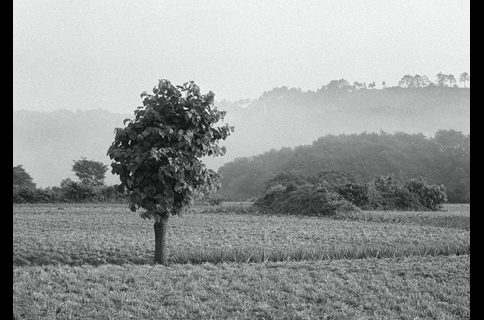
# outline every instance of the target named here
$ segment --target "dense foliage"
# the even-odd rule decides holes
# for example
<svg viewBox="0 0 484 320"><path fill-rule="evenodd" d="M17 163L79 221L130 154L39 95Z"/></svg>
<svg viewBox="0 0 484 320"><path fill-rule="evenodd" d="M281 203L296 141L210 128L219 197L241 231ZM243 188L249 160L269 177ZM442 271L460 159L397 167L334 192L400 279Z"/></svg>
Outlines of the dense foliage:
<svg viewBox="0 0 484 320"><path fill-rule="evenodd" d="M107 166L100 162L92 160L88 160L84 157L82 157L81 160L74 161L73 167L72 169L81 182L87 185L100 186L104 185L105 174L107 170Z"/></svg>
<svg viewBox="0 0 484 320"><path fill-rule="evenodd" d="M113 202L124 201L126 197L123 193L118 191L118 187L104 185L105 173L107 169L105 165L99 162L81 157L81 160L74 161L72 169L80 181L74 181L68 178L62 180L59 187L37 188L31 176L23 169L22 164L13 168L13 203L36 203L77 202Z"/></svg>
<svg viewBox="0 0 484 320"><path fill-rule="evenodd" d="M36 184L34 183L32 178L29 173L26 172L22 165L18 165L13 167L13 186L21 188L19 187L35 188Z"/></svg>
<svg viewBox="0 0 484 320"><path fill-rule="evenodd" d="M216 186L218 175L199 160L204 155L225 155L225 148L218 145L219 140L224 140L234 128L229 126L213 127L217 123L223 120L225 113L213 107L214 95L211 91L205 95L201 95L199 87L191 81L181 86L175 86L163 78L153 89L154 94L142 93L143 106L134 111L135 120L126 119L127 127L115 129L115 138L107 153L112 160L112 173L119 175L121 182L120 187L127 190L131 211L141 208L146 210L141 217L158 219L171 214L177 214L191 203L195 192L200 188Z"/></svg>
<svg viewBox="0 0 484 320"><path fill-rule="evenodd" d="M324 216L361 210L394 210L417 211L438 211L447 200L444 186L429 185L424 178L414 179L403 181L397 179L392 175L374 177L365 182L357 182L353 179L340 179L347 178L348 174L339 174L334 171L329 172L322 172L312 179L307 179L301 184L302 178L292 175L299 184L294 183L287 179L290 175L278 175L287 177L282 184L272 185L273 181L269 181L268 186L273 185L262 196L255 201L254 206L266 209L270 212L275 212L288 214ZM311 181L320 181L316 184L312 184ZM324 181L324 177L330 178Z"/></svg>
<svg viewBox="0 0 484 320"><path fill-rule="evenodd" d="M96 187L77 182L67 178L62 181L60 187L34 188L18 188L14 187L13 198L13 203L69 203L116 202L127 202L126 194L119 192L117 185L104 186Z"/></svg>
<svg viewBox="0 0 484 320"><path fill-rule="evenodd" d="M358 208L345 199L339 194L333 191L329 191L325 188L319 185L306 184L298 187L294 185L290 185L286 187L279 185L274 186L270 189L260 198L254 204L254 206L266 209L272 213L293 214L297 215L320 216L328 216L340 213L344 213L358 210Z"/></svg>
<svg viewBox="0 0 484 320"><path fill-rule="evenodd" d="M22 165L18 165L13 167L13 203L32 202L39 202L43 199L42 195L37 192L36 184L34 183L32 178L29 173L26 172Z"/></svg>
<svg viewBox="0 0 484 320"><path fill-rule="evenodd" d="M449 203L470 203L470 136L454 130L438 130L431 139L421 134L411 134L399 132L392 134L386 132L353 134L329 135L321 137L310 145L299 146L294 148L283 148L277 151L273 149L257 156L239 158L222 166L218 171L223 177L221 195L226 199L245 200L262 195L266 187L288 180L297 185L332 180L327 177L318 177L318 173L333 170L346 173L334 179L353 181L367 180L373 177L391 174L404 180L420 177L425 177L429 184L445 185Z"/></svg>

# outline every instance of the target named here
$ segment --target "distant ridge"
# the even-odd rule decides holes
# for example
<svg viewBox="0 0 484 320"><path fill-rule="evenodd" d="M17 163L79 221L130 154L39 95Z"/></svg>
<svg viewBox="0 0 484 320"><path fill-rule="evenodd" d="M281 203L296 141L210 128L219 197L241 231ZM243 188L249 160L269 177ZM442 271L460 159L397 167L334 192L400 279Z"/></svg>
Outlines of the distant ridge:
<svg viewBox="0 0 484 320"><path fill-rule="evenodd" d="M223 100L214 104L218 109L228 111L225 121L235 127L235 132L222 143L228 150L224 157L203 159L210 168L216 169L238 157L256 155L269 150L310 144L319 137L329 134L372 132L395 132L420 133L431 135L440 129L454 129L467 134L470 130L470 89L437 87L406 89L396 87L381 89L362 89L351 92L340 90L321 90L304 92L299 89L282 87L266 92L254 101L249 99L232 102ZM19 110L13 112L13 165L21 164L39 187L58 186L62 179L75 177L71 170L73 161L85 157L108 164L111 162L105 153L112 141L115 127L122 127L124 118L131 118L133 114L120 114L98 109L82 111L59 110L50 112L42 112ZM106 180L108 184L118 183L119 179L109 173Z"/></svg>

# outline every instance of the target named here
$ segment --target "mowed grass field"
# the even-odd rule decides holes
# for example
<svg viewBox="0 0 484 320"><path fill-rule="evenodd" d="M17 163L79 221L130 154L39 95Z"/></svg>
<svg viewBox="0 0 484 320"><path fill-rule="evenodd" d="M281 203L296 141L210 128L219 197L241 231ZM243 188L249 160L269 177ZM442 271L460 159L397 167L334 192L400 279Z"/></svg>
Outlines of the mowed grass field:
<svg viewBox="0 0 484 320"><path fill-rule="evenodd" d="M170 256L168 267L153 265L154 234L152 221L143 220L124 205L89 204L83 205L14 205L13 221L14 313L19 319L420 319L466 319L470 317L470 205L446 205L446 212L364 212L349 217L329 218L251 214L238 214L240 205L230 204L224 212L212 212L208 207L196 207L182 217L171 217L168 235Z"/></svg>

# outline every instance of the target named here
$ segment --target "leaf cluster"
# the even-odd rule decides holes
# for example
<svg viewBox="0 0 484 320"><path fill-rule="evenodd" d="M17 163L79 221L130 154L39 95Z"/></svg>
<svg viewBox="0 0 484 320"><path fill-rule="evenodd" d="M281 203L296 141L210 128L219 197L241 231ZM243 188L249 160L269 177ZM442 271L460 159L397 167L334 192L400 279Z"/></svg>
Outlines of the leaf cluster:
<svg viewBox="0 0 484 320"><path fill-rule="evenodd" d="M134 111L135 119L124 119L124 124L129 123L123 128L116 128L114 140L107 153L112 160L112 173L120 176L121 188L127 190L131 210L135 212L138 207L146 210L141 217L158 219L162 217L180 213L182 209L191 204L195 191L218 188L218 174L204 165L199 159L204 156L215 156L224 155L227 149L218 146L218 142L225 139L234 129L228 125L214 127L218 122L223 120L226 112L217 110L213 105L214 95L211 91L204 95L200 94L200 88L192 81L175 86L163 78L153 89L153 94L142 93L143 104Z"/></svg>

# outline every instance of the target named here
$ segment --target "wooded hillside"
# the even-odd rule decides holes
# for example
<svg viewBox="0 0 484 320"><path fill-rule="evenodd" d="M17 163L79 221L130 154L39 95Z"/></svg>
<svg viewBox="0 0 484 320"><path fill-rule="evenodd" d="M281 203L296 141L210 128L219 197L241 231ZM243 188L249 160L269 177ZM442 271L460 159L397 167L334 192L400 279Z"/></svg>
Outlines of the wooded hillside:
<svg viewBox="0 0 484 320"><path fill-rule="evenodd" d="M261 194L266 188L269 181L279 174L286 173L303 176L313 176L319 172L333 170L348 172L360 179L366 179L379 175L393 174L404 179L415 178L421 176L426 178L431 184L443 184L447 190L449 202L470 202L470 136L454 130L438 130L431 139L422 134L411 134L400 132L392 134L384 132L378 133L372 133L329 135L320 138L309 145L304 145L293 148L283 148L277 151L273 149L262 154L252 157L242 157L224 165L219 169L219 173L223 175L221 193L225 198L235 200L244 200Z"/></svg>
<svg viewBox="0 0 484 320"><path fill-rule="evenodd" d="M232 102L223 100L215 103L217 109L228 111L225 120L236 129L223 144L228 148L225 157L208 157L203 160L209 168L216 170L224 164L241 157L246 157L285 147L293 148L300 145L309 145L324 135L355 134L385 131L391 133L397 132L420 133L430 136L440 129L461 131L465 134L470 133L470 88L455 88L439 86L430 86L422 88L407 88L395 87L379 89L344 87L340 88L328 85L316 91L304 91L294 88L276 88L263 94L257 99ZM51 112L13 111L13 165L22 165L39 187L56 186L65 178L75 178L71 169L73 161L86 157L107 164L111 163L106 152L114 137L114 127L123 127L123 120L134 114L118 114L99 109L75 112L62 110ZM108 172L106 178L108 184L119 183L119 179Z"/></svg>

